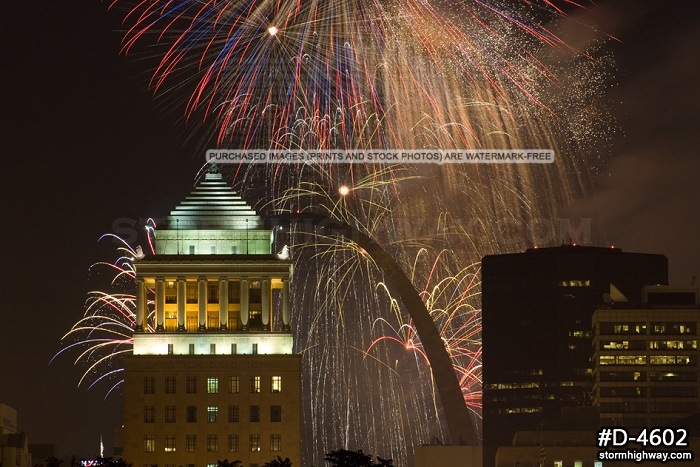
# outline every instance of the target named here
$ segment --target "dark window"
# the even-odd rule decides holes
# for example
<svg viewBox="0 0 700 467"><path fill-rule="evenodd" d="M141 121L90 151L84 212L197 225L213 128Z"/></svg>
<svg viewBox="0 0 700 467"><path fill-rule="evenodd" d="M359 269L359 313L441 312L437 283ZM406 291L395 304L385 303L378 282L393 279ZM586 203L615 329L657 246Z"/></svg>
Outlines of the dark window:
<svg viewBox="0 0 700 467"><path fill-rule="evenodd" d="M153 377L144 377L144 394L154 394L155 392L155 378Z"/></svg>
<svg viewBox="0 0 700 467"><path fill-rule="evenodd" d="M231 422L239 422L239 406L237 405L230 405L228 411L228 421Z"/></svg>
<svg viewBox="0 0 700 467"><path fill-rule="evenodd" d="M250 416L249 421L252 422L260 422L260 406L256 405L252 405L251 407L250 405Z"/></svg>
<svg viewBox="0 0 700 467"><path fill-rule="evenodd" d="M176 410L175 406L171 405L165 407L165 422L168 423L175 423L176 421Z"/></svg>
<svg viewBox="0 0 700 467"><path fill-rule="evenodd" d="M186 390L187 393L193 394L197 392L197 378L193 376L188 376L186 380L187 385Z"/></svg>
<svg viewBox="0 0 700 467"><path fill-rule="evenodd" d="M155 421L155 410L154 406L145 406L144 409L144 423L154 423Z"/></svg>
<svg viewBox="0 0 700 467"><path fill-rule="evenodd" d="M176 391L176 378L175 376L165 377L165 393L168 394L174 394Z"/></svg>
<svg viewBox="0 0 700 467"><path fill-rule="evenodd" d="M281 422L282 415L281 406L279 405L274 405L270 406L270 421L273 422Z"/></svg>
<svg viewBox="0 0 700 467"><path fill-rule="evenodd" d="M186 421L189 423L196 423L197 421L197 410L196 406L187 406L186 411Z"/></svg>
<svg viewBox="0 0 700 467"><path fill-rule="evenodd" d="M208 303L213 304L218 303L219 301L219 289L218 284L213 283L209 283L211 284L208 284Z"/></svg>

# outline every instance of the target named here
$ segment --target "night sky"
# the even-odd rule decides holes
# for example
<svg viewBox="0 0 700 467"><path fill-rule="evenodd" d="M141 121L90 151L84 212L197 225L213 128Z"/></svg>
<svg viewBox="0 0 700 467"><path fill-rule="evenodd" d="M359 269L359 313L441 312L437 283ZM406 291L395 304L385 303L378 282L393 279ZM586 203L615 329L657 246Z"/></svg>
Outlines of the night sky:
<svg viewBox="0 0 700 467"><path fill-rule="evenodd" d="M87 292L91 289L87 270L93 262L110 258L114 246L96 240L121 220L163 215L189 192L207 144L206 132L181 120L182 109L172 109L172 99L154 98L148 88L149 61L120 57L119 17L97 0L9 2L3 8L0 85L3 212L2 243L5 257L0 308L0 401L18 410L18 427L28 433L30 442L56 443L59 455L95 456L102 433L111 455L112 429L121 423L120 393L103 400L103 392L75 388L80 374L67 356L48 364L60 347L60 338L82 314ZM616 85L610 89L610 107L619 127L604 174L595 176L596 198L580 200L570 209L594 218L597 242L639 252L662 253L669 257L671 284L688 285L693 275L700 274L700 189L697 184L700 173L700 7L690 0L668 3L657 1L626 0L600 3L576 14L622 40L611 45L617 61Z"/></svg>

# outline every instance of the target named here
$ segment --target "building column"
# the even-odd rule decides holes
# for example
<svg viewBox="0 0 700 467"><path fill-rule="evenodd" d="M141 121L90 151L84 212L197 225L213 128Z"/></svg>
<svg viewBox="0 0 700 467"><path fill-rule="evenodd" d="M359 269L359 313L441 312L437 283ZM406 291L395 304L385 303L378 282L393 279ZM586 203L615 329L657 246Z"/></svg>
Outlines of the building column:
<svg viewBox="0 0 700 467"><path fill-rule="evenodd" d="M136 287L136 302L135 325L134 327L135 331L141 332L145 330L144 322L144 318L146 315L146 304L147 298L144 280L138 277L135 279Z"/></svg>
<svg viewBox="0 0 700 467"><path fill-rule="evenodd" d="M199 330L206 330L207 310L207 281L205 277L200 277L198 281L198 296L199 316Z"/></svg>
<svg viewBox="0 0 700 467"><path fill-rule="evenodd" d="M290 300L289 279L283 279L282 302L282 307L283 331L290 331Z"/></svg>
<svg viewBox="0 0 700 467"><path fill-rule="evenodd" d="M241 317L242 329L246 332L248 325L249 301L249 288L247 279L240 279L240 295Z"/></svg>
<svg viewBox="0 0 700 467"><path fill-rule="evenodd" d="M262 320L263 329L271 330L271 327L268 327L268 322L269 324L271 320L270 305L270 279L263 279L261 282L261 298Z"/></svg>
<svg viewBox="0 0 700 467"><path fill-rule="evenodd" d="M219 289L220 295L219 299L220 311L220 330L227 330L228 318L228 278L222 276L219 281Z"/></svg>
<svg viewBox="0 0 700 467"><path fill-rule="evenodd" d="M156 281L156 323L156 331L164 331L164 315L165 293L165 282L164 278L157 278Z"/></svg>
<svg viewBox="0 0 700 467"><path fill-rule="evenodd" d="M177 328L178 331L185 331L185 319L186 289L185 277L177 277L177 319L178 323Z"/></svg>

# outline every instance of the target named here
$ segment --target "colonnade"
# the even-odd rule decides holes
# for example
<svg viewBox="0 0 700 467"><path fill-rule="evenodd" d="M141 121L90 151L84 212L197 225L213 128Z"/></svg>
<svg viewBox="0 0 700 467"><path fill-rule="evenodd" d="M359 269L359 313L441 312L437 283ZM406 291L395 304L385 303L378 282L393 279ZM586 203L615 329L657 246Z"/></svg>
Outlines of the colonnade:
<svg viewBox="0 0 700 467"><path fill-rule="evenodd" d="M256 278L243 278L219 277L217 281L219 294L218 301L219 317L218 330L228 330L229 300L229 283L233 280L239 284L240 290L240 316L243 332L248 330L250 306L250 280L257 280L261 281L261 298L262 322L263 328L269 329L272 310L271 301L271 281L270 277ZM144 278L136 277L136 308L135 327L137 331L147 330L147 315L148 289ZM154 293L156 331L165 331L166 277L156 277ZM211 278L203 277L196 278L197 286L199 330L212 330L207 324L207 286L212 282ZM177 277L176 281L177 331L186 331L186 287L188 280L184 277ZM283 330L289 330L290 316L290 308L289 279L284 278L282 282L282 316Z"/></svg>

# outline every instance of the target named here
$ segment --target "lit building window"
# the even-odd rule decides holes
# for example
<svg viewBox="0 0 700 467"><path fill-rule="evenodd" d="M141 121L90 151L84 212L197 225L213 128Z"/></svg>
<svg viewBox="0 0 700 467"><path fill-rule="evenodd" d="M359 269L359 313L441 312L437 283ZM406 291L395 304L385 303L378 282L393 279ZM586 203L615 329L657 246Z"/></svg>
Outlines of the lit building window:
<svg viewBox="0 0 700 467"><path fill-rule="evenodd" d="M563 467L563 461L561 460L555 460L554 463L554 467Z"/></svg>
<svg viewBox="0 0 700 467"><path fill-rule="evenodd" d="M590 280L561 280L563 281L559 281L558 286L561 287L589 287L591 283Z"/></svg>
<svg viewBox="0 0 700 467"><path fill-rule="evenodd" d="M271 392L273 393L277 393L281 392L282 388L282 377L280 376L272 376L271 379Z"/></svg>
<svg viewBox="0 0 700 467"><path fill-rule="evenodd" d="M260 439L260 435L258 434L251 434L249 437L249 448L251 452L256 451L260 451L261 447Z"/></svg>
<svg viewBox="0 0 700 467"><path fill-rule="evenodd" d="M228 409L228 421L231 422L239 422L239 406L237 405L230 405Z"/></svg>
<svg viewBox="0 0 700 467"><path fill-rule="evenodd" d="M228 450L231 452L237 452L239 449L239 435L237 434L229 434L228 437Z"/></svg>
<svg viewBox="0 0 700 467"><path fill-rule="evenodd" d="M219 327L219 315L218 311L210 310L207 312L206 321L206 325L207 329L218 329ZM211 350L211 346L210 344L210 348Z"/></svg>
<svg viewBox="0 0 700 467"><path fill-rule="evenodd" d="M197 283L191 282L186 284L186 302L189 304L196 304L198 301L198 292L197 287L198 289Z"/></svg>
<svg viewBox="0 0 700 467"><path fill-rule="evenodd" d="M569 334L570 337L581 338L588 338L592 337L592 331L588 331L578 330L576 331L570 331Z"/></svg>
<svg viewBox="0 0 700 467"><path fill-rule="evenodd" d="M165 304L175 304L177 295L176 290L175 281L167 281L165 289Z"/></svg>
<svg viewBox="0 0 700 467"><path fill-rule="evenodd" d="M218 378L214 377L211 377L207 378L207 393L210 394L217 394L218 392L218 382L219 382Z"/></svg>
<svg viewBox="0 0 700 467"><path fill-rule="evenodd" d="M647 361L647 357L644 355L621 355L616 357L616 363L622 365L646 365Z"/></svg>
<svg viewBox="0 0 700 467"><path fill-rule="evenodd" d="M647 357L642 355L619 355L615 356L609 355L601 355L599 358L599 365L646 365L647 361Z"/></svg>
<svg viewBox="0 0 700 467"><path fill-rule="evenodd" d="M281 445L281 434L271 434L270 437L270 450L273 452L278 452L282 450Z"/></svg>
<svg viewBox="0 0 700 467"><path fill-rule="evenodd" d="M615 334L636 335L646 335L647 327L646 323L636 323L604 322L599 324L599 335Z"/></svg>
<svg viewBox="0 0 700 467"><path fill-rule="evenodd" d="M216 406L208 406L207 409L207 421L211 423L214 423L218 421L218 407Z"/></svg>
<svg viewBox="0 0 700 467"><path fill-rule="evenodd" d="M165 438L165 452L175 452L176 448L175 447L175 435L166 435Z"/></svg>
<svg viewBox="0 0 700 467"><path fill-rule="evenodd" d="M658 322L654 323L650 323L650 334L695 334L695 327L694 323L666 322Z"/></svg>
<svg viewBox="0 0 700 467"><path fill-rule="evenodd" d="M692 340L680 341L676 340L662 341L654 340L656 341L650 341L649 344L650 349L659 350L663 350L688 349L697 350L697 340Z"/></svg>
<svg viewBox="0 0 700 467"><path fill-rule="evenodd" d="M696 365L696 357L691 355L661 355L657 356L650 356L650 364L655 365Z"/></svg>
<svg viewBox="0 0 700 467"><path fill-rule="evenodd" d="M259 376L251 376L250 379L250 392L253 393L260 393L261 391L261 377Z"/></svg>
<svg viewBox="0 0 700 467"><path fill-rule="evenodd" d="M144 452L155 452L155 435L145 435L144 438Z"/></svg>
<svg viewBox="0 0 700 467"><path fill-rule="evenodd" d="M583 467L583 462L580 460L575 460L574 463L574 467Z"/></svg>
<svg viewBox="0 0 700 467"><path fill-rule="evenodd" d="M232 394L236 394L239 393L240 389L240 378L237 376L229 376L228 381L228 392Z"/></svg>
<svg viewBox="0 0 700 467"><path fill-rule="evenodd" d="M189 452L194 452L196 451L197 443L197 439L196 435L187 435L186 438L186 451Z"/></svg>
<svg viewBox="0 0 700 467"><path fill-rule="evenodd" d="M207 438L207 451L211 452L215 452L218 451L218 435L208 435Z"/></svg>

